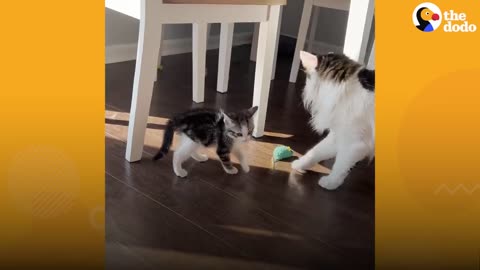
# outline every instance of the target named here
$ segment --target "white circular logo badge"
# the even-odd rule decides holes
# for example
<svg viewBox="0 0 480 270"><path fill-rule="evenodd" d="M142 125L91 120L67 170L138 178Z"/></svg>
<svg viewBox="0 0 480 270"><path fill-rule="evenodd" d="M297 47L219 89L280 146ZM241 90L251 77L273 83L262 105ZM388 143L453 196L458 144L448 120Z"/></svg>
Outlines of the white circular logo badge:
<svg viewBox="0 0 480 270"><path fill-rule="evenodd" d="M423 32L432 32L436 30L441 24L442 18L442 13L439 7L434 4L429 2L425 2L417 6L414 10L412 15L413 23L417 29Z"/></svg>

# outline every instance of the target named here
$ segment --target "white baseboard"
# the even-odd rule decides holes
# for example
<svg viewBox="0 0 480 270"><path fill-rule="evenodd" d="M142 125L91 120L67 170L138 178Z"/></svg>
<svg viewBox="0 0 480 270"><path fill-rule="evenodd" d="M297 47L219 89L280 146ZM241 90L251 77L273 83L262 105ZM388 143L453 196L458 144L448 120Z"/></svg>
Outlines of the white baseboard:
<svg viewBox="0 0 480 270"><path fill-rule="evenodd" d="M106 46L105 63L107 64L128 61L135 60L137 51L137 43L132 43L130 44L123 44ZM185 39L178 39L164 40L163 43L162 56L179 54L184 53L188 53L192 51L192 38L187 38ZM329 52L342 53L343 51L343 47L319 41L314 41L312 48L312 53L319 54L324 54ZM246 33L235 33L233 39L233 46L237 46L251 43L253 33L248 32ZM219 45L219 35L209 37L207 48L209 50L218 49ZM295 37L283 34L282 35L296 39ZM306 42L305 49L308 45L308 39Z"/></svg>
<svg viewBox="0 0 480 270"><path fill-rule="evenodd" d="M134 43L130 44L126 44L114 45L106 46L105 51L105 63L107 64L121 62L128 61L136 59L137 47L137 43Z"/></svg>
<svg viewBox="0 0 480 270"><path fill-rule="evenodd" d="M331 44L319 41L314 41L312 45L312 52L310 53L317 54L326 54L330 52L338 53L342 53L343 51L343 47L341 46ZM308 48L308 40L305 47Z"/></svg>
<svg viewBox="0 0 480 270"><path fill-rule="evenodd" d="M311 53L316 54L325 54L331 52L338 53L342 53L343 51L343 47L341 46L336 45L320 41L313 41L312 49ZM297 38L298 37L287 34L281 33L281 35L291 38L296 40ZM305 47L304 45L305 50L307 49L309 44L309 39L305 40Z"/></svg>
<svg viewBox="0 0 480 270"><path fill-rule="evenodd" d="M133 43L129 44L125 44L115 45L106 46L105 62L106 64L120 62L135 60L137 51L137 43ZM164 40L162 46L162 56L193 52L192 51L192 38L187 38L185 39L178 39ZM233 39L233 46L237 46L246 44L250 44L252 39L252 33L246 32L248 33L238 33L234 34ZM219 35L215 36L210 36L208 40L207 49L210 50L214 49L218 49L219 45Z"/></svg>

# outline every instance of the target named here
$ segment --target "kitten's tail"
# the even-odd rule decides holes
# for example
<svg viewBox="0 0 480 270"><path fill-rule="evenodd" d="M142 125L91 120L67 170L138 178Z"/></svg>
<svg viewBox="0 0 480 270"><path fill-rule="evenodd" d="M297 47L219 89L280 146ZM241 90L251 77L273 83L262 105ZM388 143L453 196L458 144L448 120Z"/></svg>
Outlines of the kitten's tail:
<svg viewBox="0 0 480 270"><path fill-rule="evenodd" d="M175 123L171 120L169 120L166 126L163 141L163 143L159 151L153 158L153 160L157 160L162 158L168 153L173 141L175 130Z"/></svg>

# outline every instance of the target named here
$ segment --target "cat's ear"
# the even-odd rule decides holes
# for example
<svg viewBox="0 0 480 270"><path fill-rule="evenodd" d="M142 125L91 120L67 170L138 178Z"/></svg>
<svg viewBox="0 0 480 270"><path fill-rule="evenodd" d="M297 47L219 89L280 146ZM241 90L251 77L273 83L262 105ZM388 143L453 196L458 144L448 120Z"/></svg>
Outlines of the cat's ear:
<svg viewBox="0 0 480 270"><path fill-rule="evenodd" d="M258 106L255 106L247 110L247 117L249 118L253 117L253 115L257 112L258 108Z"/></svg>
<svg viewBox="0 0 480 270"><path fill-rule="evenodd" d="M228 127L230 127L234 125L234 122L230 116L227 115L229 114L222 112L225 125Z"/></svg>
<svg viewBox="0 0 480 270"><path fill-rule="evenodd" d="M318 64L318 60L317 56L312 54L305 51L300 51L300 57L302 64L306 71L313 71L317 68Z"/></svg>

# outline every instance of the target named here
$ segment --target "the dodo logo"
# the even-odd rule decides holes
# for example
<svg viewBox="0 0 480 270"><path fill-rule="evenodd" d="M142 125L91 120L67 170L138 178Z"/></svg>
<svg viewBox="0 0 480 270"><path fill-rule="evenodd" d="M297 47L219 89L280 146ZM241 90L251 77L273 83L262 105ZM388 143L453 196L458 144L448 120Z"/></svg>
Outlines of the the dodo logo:
<svg viewBox="0 0 480 270"><path fill-rule="evenodd" d="M417 29L424 32L432 32L439 28L442 23L442 17L445 22L443 25L444 32L474 32L477 30L477 26L467 20L467 14L464 12L459 12L452 9L447 11L442 12L439 7L432 3L427 2L419 5L414 9L412 16L413 22Z"/></svg>
<svg viewBox="0 0 480 270"><path fill-rule="evenodd" d="M441 11L435 4L426 2L428 3L423 3L417 6L414 11L412 15L413 22L416 27L421 31L426 32L431 32L437 29L440 25L442 20L442 16Z"/></svg>

